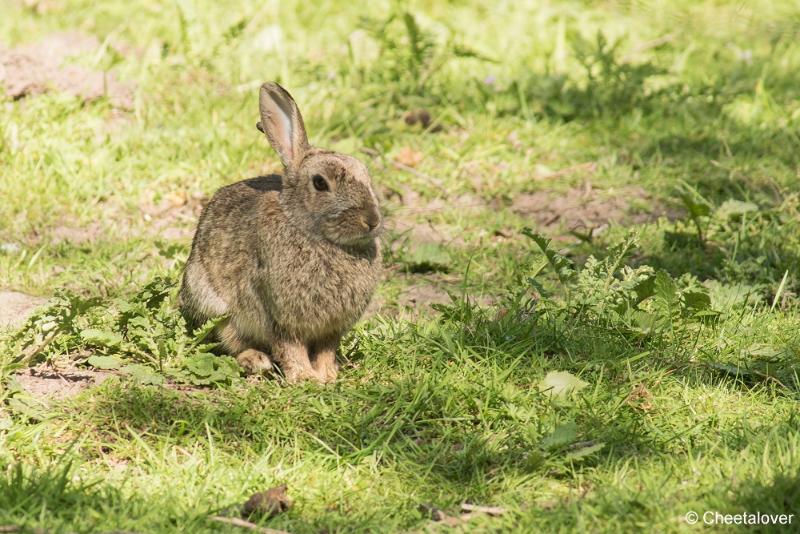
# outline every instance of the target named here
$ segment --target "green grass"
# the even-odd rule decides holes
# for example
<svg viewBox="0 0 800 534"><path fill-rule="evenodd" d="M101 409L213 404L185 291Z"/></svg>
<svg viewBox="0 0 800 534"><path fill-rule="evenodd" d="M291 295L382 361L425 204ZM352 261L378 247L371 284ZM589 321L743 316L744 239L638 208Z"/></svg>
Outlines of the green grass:
<svg viewBox="0 0 800 534"><path fill-rule="evenodd" d="M466 531L688 532L776 528L686 524L686 512L794 514L794 530L800 520L800 311L800 39L800 6L794 1L554 2L378 2L155 2L51 0L42 13L13 0L0 5L0 42L12 47L63 30L81 30L113 45L74 60L136 85L133 109L117 111L106 99L87 103L57 92L3 102L0 131L0 244L0 286L55 298L19 331L0 333L0 524L57 532L216 532L227 527L208 520L263 489L285 483L295 504L289 511L259 524L298 533L448 530L420 505L458 516L461 502L505 507L500 517L477 514L456 528ZM175 308L175 288L201 201L223 184L279 168L277 159L255 127L257 84L274 78L287 87L301 106L312 142L358 155L369 165L394 229L386 237L386 277L378 292L378 313L365 318L343 343L340 379L333 385L286 386L279 380L245 380L222 360L206 360L203 336L186 334ZM15 375L24 365L122 367L115 377L66 400L37 399L23 392ZM589 217L597 232L575 227L586 214L573 206L552 224L514 206L523 195L547 191L572 198L587 185L596 205L627 204L629 211ZM451 304L409 310L409 293L433 285L452 296ZM566 372L586 385L554 396L543 383L550 372ZM429 130L405 124L405 113L427 109L435 121ZM411 149L422 156L412 169L394 164ZM19 358L55 332L29 362ZM525 227L554 238L549 245Z"/></svg>

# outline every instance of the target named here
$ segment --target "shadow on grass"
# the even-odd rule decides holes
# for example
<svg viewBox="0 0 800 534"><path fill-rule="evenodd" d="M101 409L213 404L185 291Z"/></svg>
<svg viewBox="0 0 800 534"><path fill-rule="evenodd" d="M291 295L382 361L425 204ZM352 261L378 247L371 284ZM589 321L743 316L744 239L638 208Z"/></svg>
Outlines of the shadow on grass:
<svg viewBox="0 0 800 534"><path fill-rule="evenodd" d="M47 467L37 467L25 466L19 463L9 466L0 476L0 526L15 527L19 530L3 530L3 532L38 532L42 531L63 532L97 532L114 530L124 523L131 524L154 508L152 503L146 503L138 499L125 496L116 488L103 484L101 480L83 481L77 476L72 461L63 456Z"/></svg>
<svg viewBox="0 0 800 534"><path fill-rule="evenodd" d="M27 468L20 464L10 465L0 477L0 525L15 525L21 528L26 527L44 511L54 522L71 521L80 513L76 509L102 501L112 501L119 502L119 495L114 492L101 492L94 483L73 482L72 477L72 462L62 459L62 465L54 466L44 469Z"/></svg>
<svg viewBox="0 0 800 534"><path fill-rule="evenodd" d="M548 368L580 368L590 361L620 367L620 347L615 340L589 332L560 344L544 332L531 336L529 326L518 331L489 333L488 338L501 341L498 347L487 346L486 332L461 333L454 345L467 351L461 355L441 349L442 338L418 339L418 361L410 363L384 354L375 354L368 366L384 378L365 381L357 371L344 370L337 386L323 387L309 385L284 388L274 381L226 389L182 393L164 388L111 385L97 392L75 417L105 436L122 426L146 437L184 443L207 439L206 427L218 446L257 454L275 450L304 450L353 465L379 458L382 465L420 479L455 499L487 497L497 476L515 478L544 473L566 474L570 469L595 465L600 457L605 461L659 454L663 437L647 432L646 414L626 404L615 409L613 418L575 404L555 405L546 395L539 393L537 384ZM545 450L540 444L558 425L575 419L581 430L572 441L591 440L607 444L602 455L575 464L567 458L568 446ZM629 393L634 384L624 384L605 393L603 400L615 405ZM623 348L625 355L634 355L638 347ZM124 432L115 438L126 442L131 437ZM557 352L572 355L567 362ZM389 344L386 353L400 349Z"/></svg>
<svg viewBox="0 0 800 534"><path fill-rule="evenodd" d="M637 259L637 264L650 266L668 271L675 279L688 272L702 281L712 279L724 284L744 284L756 288L758 295L768 302L772 299L785 274L800 271L800 244L791 237L781 237L778 229L779 221L756 228L744 228L740 234L734 226L730 231L731 236L722 238L726 241L702 244L694 233L665 231L661 246ZM786 289L793 292L797 282L790 278Z"/></svg>
<svg viewBox="0 0 800 534"><path fill-rule="evenodd" d="M773 516L771 524L733 526L736 530L750 532L775 532L776 530L797 531L800 524L800 473L779 473L772 481L754 480L744 481L738 486L740 490L730 502L730 508L724 513L737 514L765 514ZM793 516L788 523L789 517L784 523L776 522L778 515Z"/></svg>

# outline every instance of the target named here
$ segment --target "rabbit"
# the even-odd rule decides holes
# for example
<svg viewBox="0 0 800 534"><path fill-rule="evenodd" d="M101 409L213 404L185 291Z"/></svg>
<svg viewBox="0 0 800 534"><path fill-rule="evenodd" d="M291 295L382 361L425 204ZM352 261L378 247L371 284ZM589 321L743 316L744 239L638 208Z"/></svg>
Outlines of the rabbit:
<svg viewBox="0 0 800 534"><path fill-rule="evenodd" d="M179 307L190 325L201 324L213 317L228 316L215 330L223 351L233 355L248 374L266 373L277 363L290 384L306 380L331 383L337 377L336 351L341 338L365 312L382 272L379 238L383 228L383 220L368 170L362 162L351 156L310 146L299 109L289 92L276 83L263 83L259 93L260 122L256 125L279 156L284 170L282 175L259 176L223 187L215 193L201 215L185 268L179 295Z"/></svg>

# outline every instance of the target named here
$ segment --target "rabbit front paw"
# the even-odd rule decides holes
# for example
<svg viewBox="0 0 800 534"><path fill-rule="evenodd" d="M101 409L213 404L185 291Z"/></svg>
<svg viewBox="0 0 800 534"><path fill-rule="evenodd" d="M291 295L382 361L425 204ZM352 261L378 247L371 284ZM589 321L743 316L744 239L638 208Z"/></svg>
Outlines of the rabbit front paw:
<svg viewBox="0 0 800 534"><path fill-rule="evenodd" d="M244 370L246 375L261 375L266 374L273 369L273 365L269 355L261 351L254 349L247 349L240 353L236 358L237 361Z"/></svg>

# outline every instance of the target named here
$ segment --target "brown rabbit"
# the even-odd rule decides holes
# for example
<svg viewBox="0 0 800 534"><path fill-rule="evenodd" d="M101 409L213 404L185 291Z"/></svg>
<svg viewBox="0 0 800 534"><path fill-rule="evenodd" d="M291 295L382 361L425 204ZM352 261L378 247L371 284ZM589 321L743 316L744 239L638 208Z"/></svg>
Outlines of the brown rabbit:
<svg viewBox="0 0 800 534"><path fill-rule="evenodd" d="M272 367L272 358L280 365L288 382L310 379L328 383L337 376L335 353L341 337L363 315L381 273L381 259L378 238L383 222L367 168L356 158L310 146L299 109L289 93L276 83L264 83L260 89L260 129L283 162L284 175L263 176L234 183L217 191L201 215L185 270L179 297L181 309L191 324L200 324L211 318L227 315L228 319L216 330L223 349L235 356L248 373L264 372Z"/></svg>

